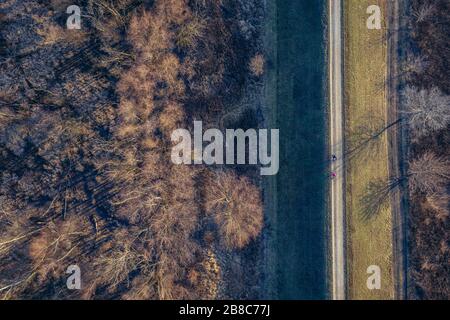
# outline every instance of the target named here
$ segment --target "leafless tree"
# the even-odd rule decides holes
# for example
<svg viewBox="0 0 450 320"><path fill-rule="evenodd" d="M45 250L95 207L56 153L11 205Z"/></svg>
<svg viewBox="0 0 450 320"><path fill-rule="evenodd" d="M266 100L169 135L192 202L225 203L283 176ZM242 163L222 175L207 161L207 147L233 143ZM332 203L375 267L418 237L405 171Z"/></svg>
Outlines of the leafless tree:
<svg viewBox="0 0 450 320"><path fill-rule="evenodd" d="M413 18L414 16L416 22L419 23L423 22L427 20L434 14L436 7L435 3L432 1L428 2L426 2L413 11Z"/></svg>
<svg viewBox="0 0 450 320"><path fill-rule="evenodd" d="M205 207L208 213L212 215L219 228L222 240L227 248L231 249L236 248L242 248L246 245L253 239L257 237L262 228L263 220L262 205L259 190L245 177L239 177L235 174L231 172L219 173L210 178L205 186Z"/></svg>
<svg viewBox="0 0 450 320"><path fill-rule="evenodd" d="M38 32L45 40L45 57L36 57L39 66L45 59L56 75L49 81L27 57L38 52L24 47L16 58L9 54L19 53L14 43L5 60L8 75L0 96L0 298L112 298L166 299L215 298L221 277L212 242L221 241L230 249L242 248L260 233L263 221L261 198L258 187L247 178L228 172L212 182L205 182L197 172L207 170L170 164L170 135L172 129L187 127L185 120L193 118L193 105L207 104L207 118L217 119L230 108L221 96L241 94L240 79L228 81L223 74L245 71L250 77L246 54L236 49L244 44L234 31L239 21L223 17L222 0L157 0L148 5L143 0L86 0L84 17L92 30L68 42L69 34L57 26L53 12L65 11L70 0L52 0L47 3L33 5L30 12L36 24L13 24L4 36L27 35L22 26L50 25ZM66 291L66 266L77 263L83 271L83 290ZM210 222L216 222L217 229L203 223L203 189L208 185ZM199 238L205 228L216 236L206 246L212 250L206 252ZM262 74L264 61L257 59L253 65L255 74ZM61 49L68 54L63 60L57 58ZM43 17L54 24L41 24ZM11 8L11 17L21 10Z"/></svg>
<svg viewBox="0 0 450 320"><path fill-rule="evenodd" d="M444 186L450 179L449 169L450 167L450 161L444 157L440 157L431 152L426 152L421 156L409 162L408 178L410 187L412 191L423 192L427 194L433 194Z"/></svg>
<svg viewBox="0 0 450 320"><path fill-rule="evenodd" d="M422 55L417 55L409 54L403 63L402 63L400 72L399 77L403 77L406 81L407 80L414 74L419 74L423 73L429 64L428 60Z"/></svg>
<svg viewBox="0 0 450 320"><path fill-rule="evenodd" d="M449 195L444 191L446 190L441 190L444 192L438 192L434 194L427 197L427 201L436 213L436 217L441 220L443 220L447 219L450 215L450 199Z"/></svg>
<svg viewBox="0 0 450 320"><path fill-rule="evenodd" d="M107 285L110 290L115 290L117 286L124 282L129 285L130 283L130 272L143 269L152 263L146 256L145 251L141 248L137 248L135 243L133 243L133 236L124 230L116 230L115 238L116 242L111 248L97 257L94 263L94 270L96 270L98 277L97 281L103 285Z"/></svg>
<svg viewBox="0 0 450 320"><path fill-rule="evenodd" d="M446 128L450 121L450 97L444 94L437 88L431 88L430 90L418 89L412 86L408 86L403 90L403 95L405 102L406 110L402 111L402 113L408 124L415 139L428 135L433 132Z"/></svg>
<svg viewBox="0 0 450 320"><path fill-rule="evenodd" d="M415 159L409 163L409 169L407 175L392 178L387 181L380 179L369 183L360 201L362 209L360 213L363 220L369 220L374 217L386 207L389 199L392 194L398 191L404 181L408 181L410 189L415 192L423 192L429 195L436 195L436 192L443 190L445 185L450 179L448 172L450 167L450 160L437 156L431 152L427 152L419 158Z"/></svg>

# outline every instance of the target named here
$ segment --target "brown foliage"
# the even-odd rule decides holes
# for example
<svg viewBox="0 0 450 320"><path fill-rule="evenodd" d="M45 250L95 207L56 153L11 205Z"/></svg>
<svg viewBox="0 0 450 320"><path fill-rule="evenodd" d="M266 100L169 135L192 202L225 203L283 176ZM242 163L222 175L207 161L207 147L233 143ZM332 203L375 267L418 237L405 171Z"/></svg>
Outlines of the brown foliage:
<svg viewBox="0 0 450 320"><path fill-rule="evenodd" d="M145 6L134 0L98 0L86 2L88 14L82 23L89 31L74 39L76 33L65 32L52 15L41 17L47 7L56 11L66 8L59 1L33 3L30 11L36 10L34 33L38 30L36 46L42 51L10 51L25 57L14 57L1 66L4 77L0 92L0 166L0 295L7 298L96 298L153 299L214 298L219 290L220 269L214 248L219 238L202 212L204 182L197 167L175 166L170 163L170 134L174 129L186 127L186 119L191 119L194 104L215 105L215 110L204 116L214 118L225 105L223 98L241 92L249 57L237 58L234 52L241 44L232 38L237 22L234 17L224 19L221 1L157 0ZM235 199L216 208L212 216L226 237L223 241L233 247L242 248L259 234L263 222L259 191L248 179L229 174L227 192ZM66 267L75 263L82 268L82 291L65 291ZM232 183L252 198L248 202L231 191ZM26 31L16 26L22 22L11 19L11 27L19 36ZM227 208L236 214L221 220L219 210ZM206 243L200 237L206 229L213 234ZM50 76L38 70L42 66L55 72ZM27 60L17 68L15 58ZM36 26L42 18L43 27Z"/></svg>
<svg viewBox="0 0 450 320"><path fill-rule="evenodd" d="M29 245L29 255L33 263L34 268L33 272L29 276L31 281L32 274L37 274L39 279L38 281L42 283L50 277L59 277L63 275L66 267L72 263L76 263L77 258L81 252L82 248L82 243L85 237L89 235L91 228L88 222L85 218L77 216L70 216L66 220L59 222L51 222L42 229L37 236L33 238Z"/></svg>
<svg viewBox="0 0 450 320"><path fill-rule="evenodd" d="M227 248L231 249L238 248L242 248L259 235L261 231L263 223L263 216L260 192L246 177L239 177L234 173L228 171L223 173L219 173L211 178L205 186L205 208L208 213L212 215L219 228L221 239Z"/></svg>
<svg viewBox="0 0 450 320"><path fill-rule="evenodd" d="M258 54L252 58L250 62L250 66L249 66L252 73L254 75L258 77L264 74L265 64L265 60L263 56L264 55Z"/></svg>
<svg viewBox="0 0 450 320"><path fill-rule="evenodd" d="M188 280L190 284L194 289L198 297L202 299L217 299L218 288L220 277L220 268L218 264L217 259L214 253L211 249L208 249L204 255L203 259L196 264L194 268L189 271L188 276Z"/></svg>

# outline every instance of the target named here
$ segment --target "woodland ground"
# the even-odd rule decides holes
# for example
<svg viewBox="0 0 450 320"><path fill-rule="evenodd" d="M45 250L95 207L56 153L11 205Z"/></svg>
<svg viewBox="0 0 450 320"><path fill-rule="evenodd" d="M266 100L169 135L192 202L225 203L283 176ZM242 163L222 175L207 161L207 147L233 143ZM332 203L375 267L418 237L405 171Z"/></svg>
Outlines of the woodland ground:
<svg viewBox="0 0 450 320"><path fill-rule="evenodd" d="M260 33L264 17L261 1L147 0L87 0L78 2L82 11L81 30L66 30L68 1L5 0L0 2L0 297L7 299L169 299L258 298L260 294L260 238L263 220L260 180L256 166L215 167L209 166L176 166L170 161L171 131L180 128L192 129L193 120L202 120L205 126L220 128L255 128L259 125L258 110L252 99L259 94L265 66ZM67 290L65 269L75 263L82 271L82 289L77 291Z"/></svg>
<svg viewBox="0 0 450 320"><path fill-rule="evenodd" d="M448 181L441 193L441 203L433 202L433 196L411 190L409 194L409 208L407 212L408 242L408 299L415 299L424 300L435 299L446 300L450 299L450 207L449 186ZM402 52L403 58L410 54L423 57L427 62L425 68L407 80L407 85L413 85L421 89L438 88L446 95L450 95L450 83L449 70L450 52L448 46L450 35L450 3L445 0L414 0L405 4L404 14L400 18L404 29L399 32L405 46ZM431 152L445 159L450 159L450 128L448 127L416 140L408 136L408 159L418 158L427 153ZM431 6L432 11L419 22L413 14ZM447 107L450 113L450 106L447 101Z"/></svg>

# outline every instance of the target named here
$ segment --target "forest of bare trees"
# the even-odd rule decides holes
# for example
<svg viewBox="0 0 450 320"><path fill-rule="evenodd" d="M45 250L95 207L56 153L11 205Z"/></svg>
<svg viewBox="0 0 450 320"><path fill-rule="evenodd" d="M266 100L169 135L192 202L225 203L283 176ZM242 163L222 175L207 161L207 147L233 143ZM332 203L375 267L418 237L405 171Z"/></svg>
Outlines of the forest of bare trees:
<svg viewBox="0 0 450 320"><path fill-rule="evenodd" d="M448 62L450 57L448 45L450 37L450 2L443 0L413 0L409 9L412 18L404 19L404 24L411 26L401 37L404 46L402 56L407 57L416 56L413 71L401 84L402 92L400 99L402 112L407 128L409 144L407 155L409 162L406 167L409 191L408 234L408 297L412 299L450 299L450 293L450 222L448 218L450 211L450 198L449 194L450 174L449 130L450 124L450 83Z"/></svg>
<svg viewBox="0 0 450 320"><path fill-rule="evenodd" d="M82 1L85 11L82 30L65 30L67 0L51 2L7 0L0 3L0 42L6 44L0 54L0 297L5 298L162 299L230 297L219 286L226 274L219 255L223 252L236 252L252 245L257 249L257 241L263 226L262 202L258 179L251 171L174 165L170 162L171 132L177 128L188 128L192 118L213 123L229 112L226 108L239 102L249 79L262 74L264 62L259 46L261 9L257 1L179 0L138 1L132 0L109 1L101 0ZM69 291L66 287L66 270L69 265L78 265L82 272L82 290ZM249 263L250 273L255 275L256 263Z"/></svg>

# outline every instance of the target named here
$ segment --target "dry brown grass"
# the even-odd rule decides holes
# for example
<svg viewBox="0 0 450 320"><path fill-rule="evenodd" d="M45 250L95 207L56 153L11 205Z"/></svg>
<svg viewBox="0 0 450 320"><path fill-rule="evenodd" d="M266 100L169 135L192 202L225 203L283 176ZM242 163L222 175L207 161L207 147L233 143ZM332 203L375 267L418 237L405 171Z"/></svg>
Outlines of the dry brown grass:
<svg viewBox="0 0 450 320"><path fill-rule="evenodd" d="M386 134L377 140L377 152L371 152L370 157L354 157L349 161L346 180L347 188L346 199L347 225L349 280L349 298L354 299L390 299L394 298L392 247L392 223L391 211L389 206L369 220L362 218L363 206L362 200L371 181L387 181L389 176ZM377 4L382 8L383 16L383 21L386 21L386 2L381 0L376 1L360 0L345 1L344 15L346 36L345 53L345 64L346 126L346 139L351 144L358 132L358 128L365 125L369 127L373 125L373 118L381 119L384 124L387 120L387 101L385 89L380 90L379 83L386 83L387 57L386 43L378 44L383 37L383 30L368 30L366 26L367 15L366 10L369 5ZM371 265L377 265L381 268L382 276L382 285L381 290L369 290L366 285L367 275L366 270ZM347 145L348 149L352 149L357 146Z"/></svg>

